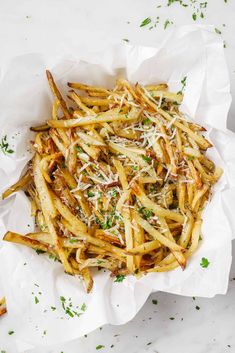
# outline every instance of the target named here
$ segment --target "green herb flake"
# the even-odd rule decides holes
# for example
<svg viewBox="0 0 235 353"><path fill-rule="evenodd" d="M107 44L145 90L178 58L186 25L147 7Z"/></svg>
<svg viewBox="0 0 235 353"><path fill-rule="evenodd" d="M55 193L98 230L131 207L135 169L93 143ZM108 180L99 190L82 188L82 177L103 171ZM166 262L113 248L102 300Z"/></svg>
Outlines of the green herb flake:
<svg viewBox="0 0 235 353"><path fill-rule="evenodd" d="M114 282L123 282L123 281L126 277L127 276L118 274L115 279Z"/></svg>
<svg viewBox="0 0 235 353"><path fill-rule="evenodd" d="M83 312L86 311L87 307L85 303L83 303L81 307L81 309Z"/></svg>
<svg viewBox="0 0 235 353"><path fill-rule="evenodd" d="M35 296L34 300L35 298L35 304L38 304L39 303L39 299Z"/></svg>
<svg viewBox="0 0 235 353"><path fill-rule="evenodd" d="M76 145L76 147L75 147L77 152L79 153L83 153L83 150L80 146Z"/></svg>
<svg viewBox="0 0 235 353"><path fill-rule="evenodd" d="M8 335L13 335L14 333L13 329L12 331L11 329L9 332L8 330Z"/></svg>
<svg viewBox="0 0 235 353"><path fill-rule="evenodd" d="M111 228L112 226L112 221L109 217L106 222L107 223L102 223L101 226L101 228L105 230Z"/></svg>
<svg viewBox="0 0 235 353"><path fill-rule="evenodd" d="M164 29L166 29L169 25L173 24L173 22L167 19L164 24Z"/></svg>
<svg viewBox="0 0 235 353"><path fill-rule="evenodd" d="M141 155L141 156L143 159L145 161L149 163L151 162L151 158L145 155Z"/></svg>
<svg viewBox="0 0 235 353"><path fill-rule="evenodd" d="M207 268L208 267L210 263L207 258L203 257L201 260L200 266L203 268Z"/></svg>
<svg viewBox="0 0 235 353"><path fill-rule="evenodd" d="M152 344L152 342L148 342L147 344L148 346Z"/></svg>
<svg viewBox="0 0 235 353"><path fill-rule="evenodd" d="M153 299L152 302L152 304L157 305L158 303L159 302L155 299Z"/></svg>
<svg viewBox="0 0 235 353"><path fill-rule="evenodd" d="M0 149L6 156L6 154L10 154L14 153L14 149L13 151L9 146L9 143L7 141L7 135L3 136L1 139L0 145Z"/></svg>
<svg viewBox="0 0 235 353"><path fill-rule="evenodd" d="M216 33L221 35L223 33L217 28L215 28L215 31Z"/></svg>
<svg viewBox="0 0 235 353"><path fill-rule="evenodd" d="M38 255L43 254L46 252L40 249L37 249L35 250Z"/></svg>
<svg viewBox="0 0 235 353"><path fill-rule="evenodd" d="M143 124L146 125L148 125L152 123L150 119L148 118L147 118L143 120Z"/></svg>
<svg viewBox="0 0 235 353"><path fill-rule="evenodd" d="M87 193L88 197L94 197L95 195L93 192L89 191Z"/></svg>
<svg viewBox="0 0 235 353"><path fill-rule="evenodd" d="M116 189L112 189L110 192L111 197L112 197L116 198L117 196L117 190Z"/></svg>
<svg viewBox="0 0 235 353"><path fill-rule="evenodd" d="M56 307L52 306L50 307L52 311L55 311L56 309Z"/></svg>
<svg viewBox="0 0 235 353"><path fill-rule="evenodd" d="M125 38L122 39L122 40L128 43L129 41L129 39Z"/></svg>
<svg viewBox="0 0 235 353"><path fill-rule="evenodd" d="M132 166L133 171L134 170L138 170L138 166Z"/></svg>
<svg viewBox="0 0 235 353"><path fill-rule="evenodd" d="M74 238L70 238L69 241L69 243L73 244L78 242L78 239Z"/></svg>
<svg viewBox="0 0 235 353"><path fill-rule="evenodd" d="M55 261L55 262L60 260L54 255L53 254L49 254L49 259L51 259Z"/></svg>
<svg viewBox="0 0 235 353"><path fill-rule="evenodd" d="M142 22L141 21L140 27L143 27L151 23L151 21L152 21L150 17L145 18Z"/></svg>
<svg viewBox="0 0 235 353"><path fill-rule="evenodd" d="M194 158L194 156L190 156L192 155L188 156L188 160L192 161Z"/></svg>
<svg viewBox="0 0 235 353"><path fill-rule="evenodd" d="M103 345L97 345L96 348L96 350L100 350L101 349L106 347Z"/></svg>
<svg viewBox="0 0 235 353"><path fill-rule="evenodd" d="M194 308L196 308L196 310L200 310L200 307L198 305Z"/></svg>
<svg viewBox="0 0 235 353"><path fill-rule="evenodd" d="M194 13L192 14L192 18L195 22L197 18L197 17L196 13Z"/></svg>
<svg viewBox="0 0 235 353"><path fill-rule="evenodd" d="M168 318L171 320L175 320L175 318L173 317Z"/></svg>

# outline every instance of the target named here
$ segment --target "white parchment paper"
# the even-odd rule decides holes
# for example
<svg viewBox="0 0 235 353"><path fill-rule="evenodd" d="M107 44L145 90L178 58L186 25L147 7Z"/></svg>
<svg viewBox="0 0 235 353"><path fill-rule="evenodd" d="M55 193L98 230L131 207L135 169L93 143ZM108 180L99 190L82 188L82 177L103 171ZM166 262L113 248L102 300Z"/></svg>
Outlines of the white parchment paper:
<svg viewBox="0 0 235 353"><path fill-rule="evenodd" d="M138 81L143 84L161 82L167 82L171 90L178 92L181 88L181 79L187 77L182 110L194 120L207 127L207 136L215 146L207 154L220 166L224 169L224 175L215 187L213 196L203 215L203 239L197 252L189 261L186 270L177 269L168 273L150 274L138 280L133 277L128 277L121 283L115 283L107 271L94 273L94 289L88 296L78 278L64 274L61 264L56 263L45 255L38 255L32 250L22 246L2 242L0 252L0 276L2 289L6 297L8 313L8 323L14 328L16 340L27 347L53 344L74 339L83 335L106 323L122 324L132 319L143 305L150 293L159 290L182 295L193 296L211 297L219 293L226 293L231 262L231 242L235 229L235 221L233 213L235 201L235 137L226 127L227 116L231 100L228 74L223 49L223 43L214 32L213 27L182 26L173 32L154 48L125 45L115 45L102 52L85 51L77 55L57 58L34 54L17 57L2 68L0 84L0 138L6 134L10 147L16 152L10 155L0 154L0 192L17 180L30 157L29 143L33 136L29 131L29 126L41 123L50 117L52 99L45 76L45 69L50 68L62 91L68 81L77 81L95 85L113 86L117 76L126 77L134 83ZM7 229L24 234L34 229L34 221L30 216L30 204L22 191L0 203L0 225L1 237ZM78 317L70 318L64 311L61 305L60 295L71 301L74 309L83 314ZM207 269L200 267L201 257L207 257L210 263ZM82 311L81 307L84 302L87 310ZM36 304L35 297L40 301Z"/></svg>

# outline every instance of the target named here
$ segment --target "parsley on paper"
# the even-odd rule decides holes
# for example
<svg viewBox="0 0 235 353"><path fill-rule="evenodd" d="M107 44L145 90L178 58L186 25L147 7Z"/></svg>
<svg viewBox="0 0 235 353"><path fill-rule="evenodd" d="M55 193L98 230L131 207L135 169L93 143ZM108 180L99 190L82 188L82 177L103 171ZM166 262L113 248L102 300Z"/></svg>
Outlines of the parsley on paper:
<svg viewBox="0 0 235 353"><path fill-rule="evenodd" d="M164 24L164 29L165 29L170 25L174 23L168 19L167 19Z"/></svg>
<svg viewBox="0 0 235 353"><path fill-rule="evenodd" d="M96 350L100 350L101 349L106 347L103 345L97 345L96 348Z"/></svg>
<svg viewBox="0 0 235 353"><path fill-rule="evenodd" d="M181 81L181 83L182 87L180 91L177 92L177 94L182 94L186 86L187 76L185 76Z"/></svg>
<svg viewBox="0 0 235 353"><path fill-rule="evenodd" d="M38 249L35 250L38 255L45 253L45 251Z"/></svg>
<svg viewBox="0 0 235 353"><path fill-rule="evenodd" d="M7 135L5 135L5 136L1 138L0 146L0 150L6 155L6 154L10 154L14 153L14 149L13 151L9 146L9 143L7 141Z"/></svg>
<svg viewBox="0 0 235 353"><path fill-rule="evenodd" d="M217 28L215 28L215 31L216 33L221 35L223 33Z"/></svg>
<svg viewBox="0 0 235 353"><path fill-rule="evenodd" d="M115 280L113 281L116 282L122 282L125 278L127 276L123 275L117 275Z"/></svg>
<svg viewBox="0 0 235 353"><path fill-rule="evenodd" d="M140 27L143 27L151 23L151 21L152 21L150 17L145 18L142 22L141 21Z"/></svg>
<svg viewBox="0 0 235 353"><path fill-rule="evenodd" d="M207 258L203 257L201 260L200 266L203 268L207 268L208 267L210 263Z"/></svg>
<svg viewBox="0 0 235 353"><path fill-rule="evenodd" d="M67 315L73 318L75 316L79 317L85 312L87 308L85 303L82 304L80 309L79 310L78 307L77 305L75 309L72 303L71 298L70 298L67 300L64 296L60 296L61 305L63 309ZM77 311L80 310L82 312ZM78 310L74 310L77 309L78 309Z"/></svg>
<svg viewBox="0 0 235 353"><path fill-rule="evenodd" d="M13 332L15 331L11 330L9 332L8 330L8 335L11 335L15 333Z"/></svg>
<svg viewBox="0 0 235 353"><path fill-rule="evenodd" d="M157 305L158 303L159 302L155 299L153 299L152 302L152 304Z"/></svg>

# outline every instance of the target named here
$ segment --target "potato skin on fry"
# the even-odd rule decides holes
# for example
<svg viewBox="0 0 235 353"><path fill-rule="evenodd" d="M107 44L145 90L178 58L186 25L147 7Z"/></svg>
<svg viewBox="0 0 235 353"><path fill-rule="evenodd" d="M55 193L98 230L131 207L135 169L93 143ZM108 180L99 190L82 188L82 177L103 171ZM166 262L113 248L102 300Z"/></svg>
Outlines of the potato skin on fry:
<svg viewBox="0 0 235 353"><path fill-rule="evenodd" d="M202 134L206 129L184 117L178 107L184 96L180 93L169 92L167 84L163 83L143 86L139 83L135 85L123 78L118 78L113 89L76 82L69 82L68 86L73 89L63 96L69 99L70 108L63 97L50 71L46 70L46 74L54 100L49 118L45 124L29 128L36 133L32 145L35 152L26 174L2 194L3 199L20 190L24 190L31 202L31 213L35 218L37 227L35 232L24 235L8 231L4 237L4 241L20 244L52 255L60 261L66 273L81 277L88 294L94 285L92 266L107 269L113 275L135 275L139 277L150 272L165 272L173 270L179 266L184 270L187 266L187 261L197 249L199 242L202 222L201 211L210 197L212 187L223 174L223 170L206 156L206 150L213 146ZM0 316L7 310L0 300Z"/></svg>

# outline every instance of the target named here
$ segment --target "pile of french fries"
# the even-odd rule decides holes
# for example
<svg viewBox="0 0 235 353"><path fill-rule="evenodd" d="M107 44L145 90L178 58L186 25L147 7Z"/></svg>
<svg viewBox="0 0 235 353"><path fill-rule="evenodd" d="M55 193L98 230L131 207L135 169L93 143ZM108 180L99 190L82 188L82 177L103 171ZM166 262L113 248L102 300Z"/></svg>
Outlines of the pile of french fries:
<svg viewBox="0 0 235 353"><path fill-rule="evenodd" d="M30 128L37 133L31 147L36 151L25 173L19 181L3 193L3 199L22 188L30 199L37 228L37 232L24 235L9 232L5 234L4 240L28 246L38 251L46 252L61 262L66 272L73 275L80 275L84 280L87 292L91 292L93 281L90 269L94 267L108 269L114 275L123 275L132 274L138 276L151 272L162 272L172 270L179 266L184 270L188 258L194 253L199 244L202 220L201 215L203 207L210 196L212 187L222 175L222 169L215 166L205 153L212 145L202 134L206 129L190 121L179 111L182 95L169 92L166 84L157 84L145 86L138 84L132 85L127 80L117 79L115 87L111 89L79 83L68 83L69 89L66 101L62 96L50 72L46 71L47 77L54 99L50 118L44 125Z"/></svg>

